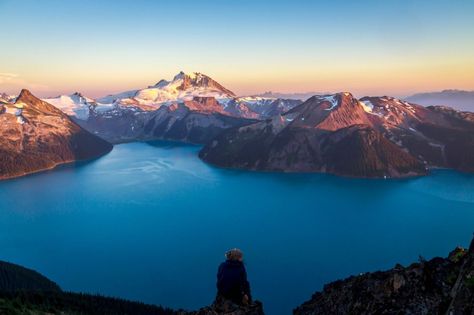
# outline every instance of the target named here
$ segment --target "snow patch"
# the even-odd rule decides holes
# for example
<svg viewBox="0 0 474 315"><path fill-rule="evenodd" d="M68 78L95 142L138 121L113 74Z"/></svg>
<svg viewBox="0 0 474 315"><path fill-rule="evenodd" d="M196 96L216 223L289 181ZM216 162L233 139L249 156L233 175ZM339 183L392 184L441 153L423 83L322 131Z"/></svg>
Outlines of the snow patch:
<svg viewBox="0 0 474 315"><path fill-rule="evenodd" d="M108 104L96 103L93 99L85 97L78 93L75 93L70 95L61 95L55 98L51 98L43 99L43 101L51 104L62 111L69 116L72 116L78 119L83 120L88 120L91 108L98 112L106 112L113 109L115 106L112 104Z"/></svg>
<svg viewBox="0 0 474 315"><path fill-rule="evenodd" d="M359 101L359 103L363 108L365 112L372 113L374 108L374 106L371 102L370 100L367 100L363 101Z"/></svg>
<svg viewBox="0 0 474 315"><path fill-rule="evenodd" d="M331 105L332 106L324 110L330 111L334 109L338 105L337 94L333 94L335 95L326 95L318 96L318 99L321 101L326 101L330 103Z"/></svg>

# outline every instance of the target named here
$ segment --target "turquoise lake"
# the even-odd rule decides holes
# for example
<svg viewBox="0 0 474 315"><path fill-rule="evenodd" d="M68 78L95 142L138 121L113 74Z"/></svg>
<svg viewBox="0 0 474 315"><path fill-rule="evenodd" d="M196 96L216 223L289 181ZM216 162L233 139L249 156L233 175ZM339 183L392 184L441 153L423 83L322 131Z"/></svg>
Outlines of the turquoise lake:
<svg viewBox="0 0 474 315"><path fill-rule="evenodd" d="M194 309L211 303L215 295L216 270L226 250L236 246L243 250L254 297L263 301L266 314L287 314L328 282L359 273L391 268L397 263L406 264L417 261L420 255L427 259L437 256L445 256L458 245L468 246L474 231L474 175L443 170L435 171L431 176L406 180L371 180L351 179L319 174L291 174L259 173L218 169L204 163L196 157L200 147L161 142L117 145L110 154L91 162L61 167L55 170L0 183L0 260L10 261L37 270L56 282L64 289L114 296L177 308Z"/></svg>

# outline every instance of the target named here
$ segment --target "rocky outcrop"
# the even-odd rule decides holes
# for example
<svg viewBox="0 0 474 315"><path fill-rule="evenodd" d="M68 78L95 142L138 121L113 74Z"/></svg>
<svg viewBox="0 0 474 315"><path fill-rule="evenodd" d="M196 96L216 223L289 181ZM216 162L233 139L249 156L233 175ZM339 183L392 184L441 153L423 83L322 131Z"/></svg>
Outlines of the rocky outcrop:
<svg viewBox="0 0 474 315"><path fill-rule="evenodd" d="M179 315L264 315L263 307L262 302L256 301L249 305L238 305L230 301L222 299L217 299L211 306L204 307L197 311L189 312L184 312Z"/></svg>
<svg viewBox="0 0 474 315"><path fill-rule="evenodd" d="M195 97L189 101L184 101L184 106L185 106L190 110L205 113L216 113L225 114L225 112L223 108L217 101L214 97Z"/></svg>
<svg viewBox="0 0 474 315"><path fill-rule="evenodd" d="M60 164L95 158L107 153L112 149L112 145L88 132L75 123L65 114L55 107L35 97L27 90L22 90L15 103L3 104L4 110L0 117L0 179L16 177L52 168Z"/></svg>
<svg viewBox="0 0 474 315"><path fill-rule="evenodd" d="M312 298L294 310L294 315L342 314L474 314L474 239L469 250L457 248L449 254L448 258L435 258L428 261L422 260L407 267L398 265L389 271L369 273L328 284L324 287L323 291L314 294Z"/></svg>
<svg viewBox="0 0 474 315"><path fill-rule="evenodd" d="M258 170L300 172L323 172L352 177L369 177L384 178L418 176L427 174L430 167L443 167L466 171L474 171L474 123L469 119L470 115L447 113L438 109L427 108L388 97L367 97L357 100L349 93L345 92L337 94L314 96L299 106L265 121L226 131L205 146L199 154L204 161L224 167Z"/></svg>
<svg viewBox="0 0 474 315"><path fill-rule="evenodd" d="M175 76L174 80L181 79L182 81L176 89L183 91L187 90L191 88L200 88L219 91L229 96L235 96L235 94L208 76L201 73L194 73L190 75L186 74L182 71L177 75Z"/></svg>

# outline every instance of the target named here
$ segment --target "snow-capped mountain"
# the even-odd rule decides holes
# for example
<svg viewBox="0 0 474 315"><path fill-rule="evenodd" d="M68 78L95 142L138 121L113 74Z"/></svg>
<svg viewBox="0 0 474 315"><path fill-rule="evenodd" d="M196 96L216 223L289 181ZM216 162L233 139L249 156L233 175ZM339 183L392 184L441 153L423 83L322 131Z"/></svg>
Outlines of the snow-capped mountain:
<svg viewBox="0 0 474 315"><path fill-rule="evenodd" d="M195 97L214 97L215 99L224 101L235 97L235 94L218 83L211 78L203 74L195 72L190 74L186 74L180 71L171 81L161 80L154 85L144 89L138 90L133 90L117 94L104 97L97 100L100 103L117 103L123 105L143 105L152 106L158 108L162 105L170 105L177 102L182 102L191 100Z"/></svg>
<svg viewBox="0 0 474 315"><path fill-rule="evenodd" d="M325 172L354 177L399 177L425 175L430 167L444 167L473 172L474 170L474 115L443 107L425 107L407 102L391 97L365 97L359 100L346 91L337 94L315 95L302 104L281 115L277 115L270 119L241 127L227 130L205 146L200 153L200 157L206 161L220 166L260 170L307 172Z"/></svg>
<svg viewBox="0 0 474 315"><path fill-rule="evenodd" d="M76 92L70 95L62 95L52 98L46 98L42 100L53 105L71 117L81 120L87 120L89 117L91 111L96 111L105 112L113 109L113 104L102 104L98 103L93 99L84 96L80 93Z"/></svg>
<svg viewBox="0 0 474 315"><path fill-rule="evenodd" d="M113 104L123 106L134 106L139 107L145 110L155 110L163 106L170 106L177 103L185 104L192 101L197 98L214 98L221 109L219 109L215 106L212 108L217 112L226 113L234 116L248 118L267 118L276 112L281 113L292 108L303 101L298 100L269 97L237 97L233 92L205 74L196 72L189 74L180 71L171 81L161 80L154 85L144 89L128 91L113 95L110 95L97 99L97 103L102 104Z"/></svg>

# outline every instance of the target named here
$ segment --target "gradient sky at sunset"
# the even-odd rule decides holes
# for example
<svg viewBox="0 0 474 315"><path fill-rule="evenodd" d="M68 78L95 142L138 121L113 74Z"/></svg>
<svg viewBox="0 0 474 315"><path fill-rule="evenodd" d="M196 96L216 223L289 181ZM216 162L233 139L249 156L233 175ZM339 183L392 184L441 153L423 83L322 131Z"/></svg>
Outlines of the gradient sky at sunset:
<svg viewBox="0 0 474 315"><path fill-rule="evenodd" d="M59 1L0 0L0 91L17 94L23 86L42 97L77 91L95 97L129 89L146 87L162 79L170 79L181 70L188 72L197 71L207 74L238 94L251 94L269 90L284 92L326 91L351 91L359 96L366 94L403 96L414 92L431 91L452 88L474 90L474 0L418 1L414 0L314 1L260 1L256 0L228 1L171 1Z"/></svg>

